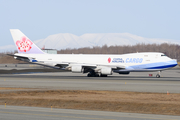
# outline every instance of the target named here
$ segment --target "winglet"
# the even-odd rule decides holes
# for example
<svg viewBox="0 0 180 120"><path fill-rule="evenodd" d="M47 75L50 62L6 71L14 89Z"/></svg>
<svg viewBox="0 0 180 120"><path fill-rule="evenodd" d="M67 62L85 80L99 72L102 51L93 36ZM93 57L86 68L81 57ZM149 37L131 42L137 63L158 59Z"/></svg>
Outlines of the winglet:
<svg viewBox="0 0 180 120"><path fill-rule="evenodd" d="M10 29L11 34L17 48L18 52L19 53L34 54L46 54L39 48L26 36L18 29Z"/></svg>

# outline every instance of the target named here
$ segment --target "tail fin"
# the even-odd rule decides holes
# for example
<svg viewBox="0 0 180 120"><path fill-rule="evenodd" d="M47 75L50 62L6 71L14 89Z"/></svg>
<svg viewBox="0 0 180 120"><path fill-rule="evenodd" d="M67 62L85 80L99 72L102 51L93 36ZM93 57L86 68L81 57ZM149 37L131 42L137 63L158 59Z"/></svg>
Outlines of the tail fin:
<svg viewBox="0 0 180 120"><path fill-rule="evenodd" d="M44 52L39 48L26 36L18 29L10 29L10 31L16 46L18 51L18 53L34 54L44 54Z"/></svg>

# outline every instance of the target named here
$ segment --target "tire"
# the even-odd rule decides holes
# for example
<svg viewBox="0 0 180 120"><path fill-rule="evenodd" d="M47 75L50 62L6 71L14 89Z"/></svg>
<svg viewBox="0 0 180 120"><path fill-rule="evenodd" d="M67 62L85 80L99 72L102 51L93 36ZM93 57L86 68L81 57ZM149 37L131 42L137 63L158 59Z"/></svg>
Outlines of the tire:
<svg viewBox="0 0 180 120"><path fill-rule="evenodd" d="M99 77L99 74L96 74L95 77Z"/></svg>
<svg viewBox="0 0 180 120"><path fill-rule="evenodd" d="M160 75L158 74L157 73L156 78L160 78Z"/></svg>
<svg viewBox="0 0 180 120"><path fill-rule="evenodd" d="M87 77L91 77L91 74L87 74Z"/></svg>
<svg viewBox="0 0 180 120"><path fill-rule="evenodd" d="M101 74L100 77L107 77L107 75L105 75Z"/></svg>

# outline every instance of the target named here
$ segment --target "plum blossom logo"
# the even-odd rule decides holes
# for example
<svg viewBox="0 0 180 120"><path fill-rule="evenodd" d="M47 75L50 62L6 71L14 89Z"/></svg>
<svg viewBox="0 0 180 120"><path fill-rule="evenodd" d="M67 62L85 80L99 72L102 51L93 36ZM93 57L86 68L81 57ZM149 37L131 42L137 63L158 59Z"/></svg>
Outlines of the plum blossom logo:
<svg viewBox="0 0 180 120"><path fill-rule="evenodd" d="M111 62L111 58L109 56L108 61L109 64Z"/></svg>
<svg viewBox="0 0 180 120"><path fill-rule="evenodd" d="M32 47L31 47L33 43L28 39L26 37L22 37L21 40L16 41L16 44L19 50L19 51L24 52L25 52L29 51Z"/></svg>

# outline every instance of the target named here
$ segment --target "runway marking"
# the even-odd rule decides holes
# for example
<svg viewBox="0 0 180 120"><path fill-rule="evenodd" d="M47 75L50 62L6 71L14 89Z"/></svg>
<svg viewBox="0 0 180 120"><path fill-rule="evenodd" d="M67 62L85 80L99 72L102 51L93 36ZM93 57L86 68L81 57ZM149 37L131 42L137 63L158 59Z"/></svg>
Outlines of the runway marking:
<svg viewBox="0 0 180 120"><path fill-rule="evenodd" d="M2 109L6 109L4 110L8 109L15 110L32 111L34 112L37 111L42 112L57 113L62 113L69 114L67 113L74 114L79 115L77 114L84 115L95 115L100 116L115 117L119 117L134 118L142 118L146 119L161 120L179 120L177 119L168 119L166 118L167 119L163 118L154 118L150 116L145 117L147 116L141 117L143 116L138 116L134 115L135 116L123 115L110 115L104 114L100 113L102 114L84 113L76 113L69 111L70 112L65 111L67 112L61 111L54 111L38 110L37 109L35 110L24 109L20 108L22 109L7 108L0 108ZM90 119L105 120L116 120L114 119L110 119L96 118L80 117L63 116L53 115L45 115L43 113L42 116L49 116L60 117L64 117L79 118ZM31 115L39 115L39 116L42 114L30 114ZM25 114L30 115L28 114L30 113L18 113L21 114ZM0 111L0 113L5 113L4 111ZM133 115L132 114L137 114L135 113L129 113L129 114ZM15 114L16 112L12 112L13 115L13 113ZM57 110L59 109L55 109L53 110ZM105 111L101 111L99 112L103 112ZM107 112L106 110L105 112ZM9 113L11 113L10 111ZM151 115L150 113L149 115ZM154 115L156 115L155 113Z"/></svg>
<svg viewBox="0 0 180 120"><path fill-rule="evenodd" d="M43 116L56 117L60 117L73 118L85 119L89 119L100 120L116 120L114 119L108 119L98 118L94 118L82 117L68 116L52 115L42 114L36 114L26 113L12 112L8 112L0 111L0 113L14 114L25 115L30 115L39 116Z"/></svg>

